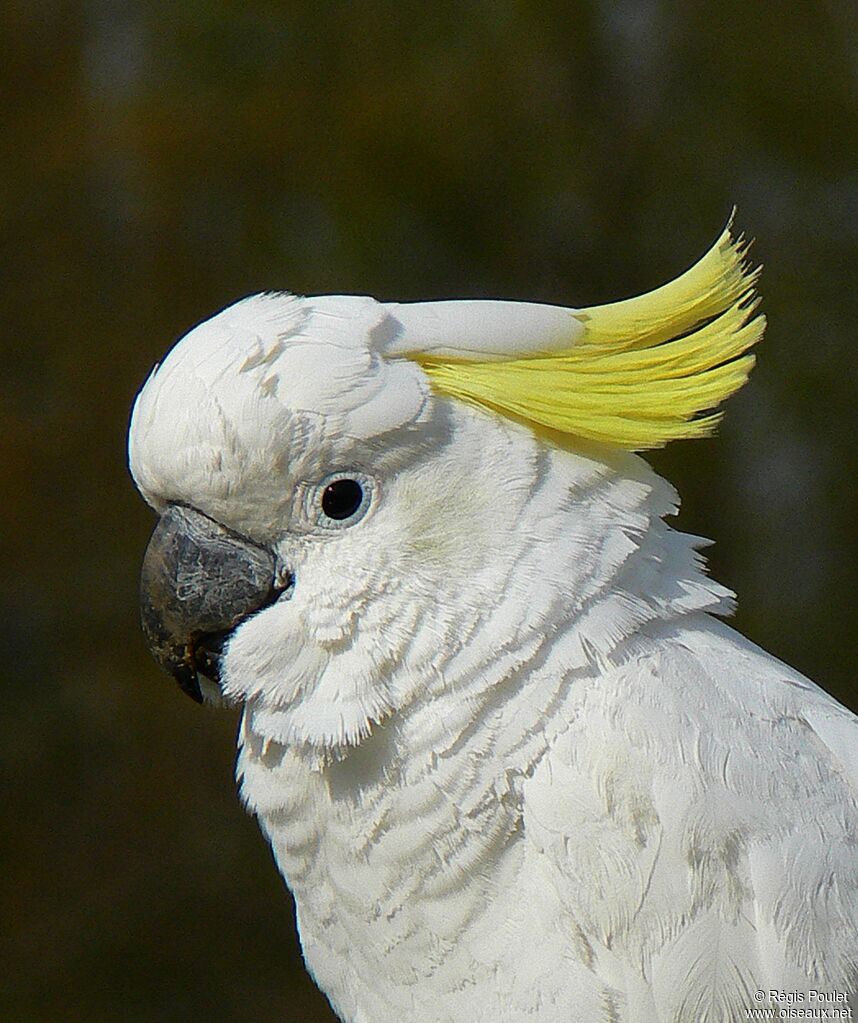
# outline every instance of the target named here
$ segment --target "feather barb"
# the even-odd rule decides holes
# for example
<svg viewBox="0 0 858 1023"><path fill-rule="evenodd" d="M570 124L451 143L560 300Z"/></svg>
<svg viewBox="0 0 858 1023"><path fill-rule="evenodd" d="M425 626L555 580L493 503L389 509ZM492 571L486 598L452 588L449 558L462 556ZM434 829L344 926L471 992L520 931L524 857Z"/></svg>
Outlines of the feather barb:
<svg viewBox="0 0 858 1023"><path fill-rule="evenodd" d="M496 360L412 353L409 357L420 363L436 392L484 407L558 438L581 438L634 451L659 447L675 439L711 435L720 417L716 407L743 386L755 361L749 351L762 337L765 324L754 289L760 270L749 266L745 241L734 238L729 223L712 248L684 274L654 291L619 302L574 311L573 315L584 327L584 334L566 350L548 353L528 350L527 339L523 339L521 356Z"/></svg>

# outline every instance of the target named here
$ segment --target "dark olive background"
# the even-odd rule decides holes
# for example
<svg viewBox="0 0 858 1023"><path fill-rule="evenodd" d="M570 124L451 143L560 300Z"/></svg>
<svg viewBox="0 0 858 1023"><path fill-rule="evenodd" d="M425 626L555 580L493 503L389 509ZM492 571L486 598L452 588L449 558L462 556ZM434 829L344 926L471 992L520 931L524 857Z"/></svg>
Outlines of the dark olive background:
<svg viewBox="0 0 858 1023"><path fill-rule="evenodd" d="M0 1019L38 1021L319 1021L333 1018L301 967L289 899L253 821L239 807L232 778L234 715L200 710L158 673L141 643L136 596L138 566L153 520L127 478L124 448L128 410L151 365L185 329L239 296L263 288L366 293L385 298L496 296L588 305L652 287L684 270L715 238L734 203L766 269L762 284L770 327L749 387L733 400L718 440L677 445L651 458L683 493L682 527L715 538L712 571L741 595L737 623L744 632L855 706L858 299L858 9L851 0L796 5L753 0L369 3L364 4L13 0L0 13L6 46L0 200L3 229L0 466L2 472L3 778Z"/></svg>

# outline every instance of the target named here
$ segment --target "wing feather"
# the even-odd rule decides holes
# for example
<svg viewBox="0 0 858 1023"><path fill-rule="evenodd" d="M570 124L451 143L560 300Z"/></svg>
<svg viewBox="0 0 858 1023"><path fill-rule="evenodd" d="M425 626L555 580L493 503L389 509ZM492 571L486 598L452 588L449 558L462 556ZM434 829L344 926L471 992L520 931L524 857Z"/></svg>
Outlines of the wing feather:
<svg viewBox="0 0 858 1023"><path fill-rule="evenodd" d="M651 628L651 637L584 694L570 726L558 739L525 786L525 830L531 844L549 862L569 927L596 936L590 968L608 984L627 993L626 1019L635 1023L708 1023L742 1018L757 989L855 991L858 972L858 720L820 689L722 624L704 616L689 616L690 625Z"/></svg>

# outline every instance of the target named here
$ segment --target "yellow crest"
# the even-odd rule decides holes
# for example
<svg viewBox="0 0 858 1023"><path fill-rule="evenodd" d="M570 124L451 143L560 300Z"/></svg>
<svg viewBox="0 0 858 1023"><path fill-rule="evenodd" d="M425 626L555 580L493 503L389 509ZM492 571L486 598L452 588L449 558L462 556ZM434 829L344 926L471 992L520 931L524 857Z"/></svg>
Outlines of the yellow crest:
<svg viewBox="0 0 858 1023"><path fill-rule="evenodd" d="M490 359L412 353L408 356L421 365L437 393L467 401L523 422L533 428L635 450L659 447L674 439L711 435L721 415L713 410L745 383L755 360L747 351L763 337L765 318L755 314L759 301L754 292L760 268L752 269L746 259L747 244L733 237L729 223L712 248L683 275L652 292L614 303L569 312L585 330L566 350L518 355L512 358Z"/></svg>

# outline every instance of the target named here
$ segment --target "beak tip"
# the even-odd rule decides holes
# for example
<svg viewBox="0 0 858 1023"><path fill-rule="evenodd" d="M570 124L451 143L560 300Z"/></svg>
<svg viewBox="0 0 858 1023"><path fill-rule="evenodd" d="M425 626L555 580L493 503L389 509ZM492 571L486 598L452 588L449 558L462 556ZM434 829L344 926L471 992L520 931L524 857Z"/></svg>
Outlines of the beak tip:
<svg viewBox="0 0 858 1023"><path fill-rule="evenodd" d="M193 700L199 704L203 704L203 698L198 678L196 671L191 668L184 662L175 666L172 671L173 676L178 684L180 689Z"/></svg>

